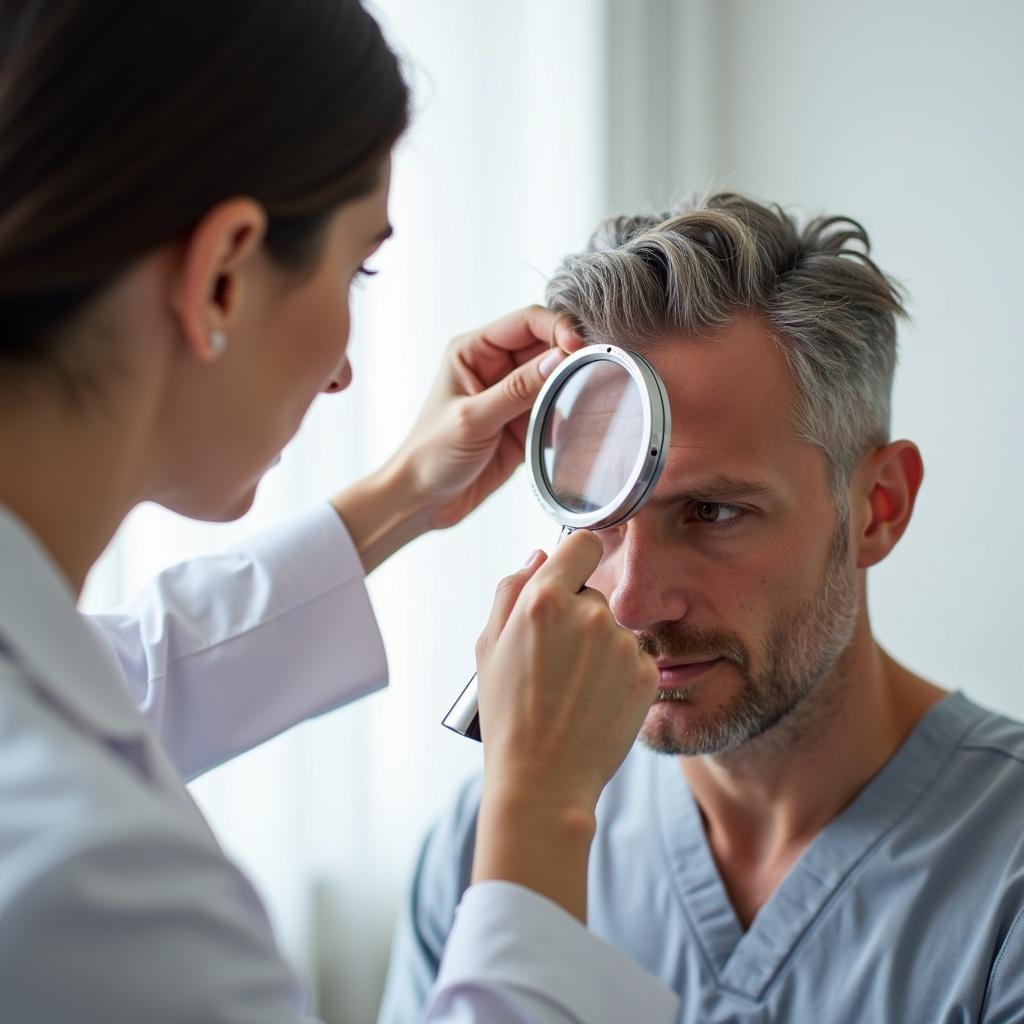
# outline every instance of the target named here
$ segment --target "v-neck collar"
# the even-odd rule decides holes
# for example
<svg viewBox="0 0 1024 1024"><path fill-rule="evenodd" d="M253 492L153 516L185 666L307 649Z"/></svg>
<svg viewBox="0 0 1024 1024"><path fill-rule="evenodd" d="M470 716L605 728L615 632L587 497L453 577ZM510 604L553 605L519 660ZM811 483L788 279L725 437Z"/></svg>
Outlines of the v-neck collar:
<svg viewBox="0 0 1024 1024"><path fill-rule="evenodd" d="M700 812L674 757L660 757L653 797L661 841L682 906L707 961L722 988L759 1001L820 912L857 865L893 826L902 819L934 780L962 736L984 712L957 692L931 707L899 749L851 803L808 846L744 933L736 916L707 842Z"/></svg>

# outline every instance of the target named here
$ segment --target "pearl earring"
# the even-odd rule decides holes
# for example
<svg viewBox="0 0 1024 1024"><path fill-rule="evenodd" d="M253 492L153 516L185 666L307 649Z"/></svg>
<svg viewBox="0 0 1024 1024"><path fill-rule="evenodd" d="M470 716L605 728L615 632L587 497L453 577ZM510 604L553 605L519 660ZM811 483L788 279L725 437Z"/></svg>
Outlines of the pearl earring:
<svg viewBox="0 0 1024 1024"><path fill-rule="evenodd" d="M213 356L220 356L225 350L227 346L227 338L226 334L223 330L218 328L211 331L209 339L209 350Z"/></svg>

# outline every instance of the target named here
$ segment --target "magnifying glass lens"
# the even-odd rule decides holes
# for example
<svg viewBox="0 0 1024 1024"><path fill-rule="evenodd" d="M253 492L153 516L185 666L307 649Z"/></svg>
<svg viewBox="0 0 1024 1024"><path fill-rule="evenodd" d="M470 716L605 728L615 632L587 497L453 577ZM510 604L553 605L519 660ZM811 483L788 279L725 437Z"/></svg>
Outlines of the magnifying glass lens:
<svg viewBox="0 0 1024 1024"><path fill-rule="evenodd" d="M572 513L587 513L606 507L626 487L636 466L638 450L646 446L642 395L630 373L619 364L609 361L596 361L584 364L567 378L550 404L542 430L541 450L543 470L550 493L563 508Z"/></svg>

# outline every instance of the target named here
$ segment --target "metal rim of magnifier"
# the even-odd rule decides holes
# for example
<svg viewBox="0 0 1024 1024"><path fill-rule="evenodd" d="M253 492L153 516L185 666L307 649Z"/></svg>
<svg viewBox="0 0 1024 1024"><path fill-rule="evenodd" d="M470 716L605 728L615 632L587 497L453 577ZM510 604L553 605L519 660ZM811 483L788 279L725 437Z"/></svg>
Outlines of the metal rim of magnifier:
<svg viewBox="0 0 1024 1024"><path fill-rule="evenodd" d="M665 463L671 428L670 407L663 383L646 359L638 353L615 346L600 344L580 349L560 363L545 383L536 399L529 423L526 445L526 455L531 486L538 501L553 519L571 529L597 530L617 525L630 517L657 483ZM550 488L544 466L543 454L544 424L561 388L574 373L594 362L612 362L627 371L640 391L646 445L638 451L637 458L625 484L612 500L598 509L582 513L572 512L556 500Z"/></svg>

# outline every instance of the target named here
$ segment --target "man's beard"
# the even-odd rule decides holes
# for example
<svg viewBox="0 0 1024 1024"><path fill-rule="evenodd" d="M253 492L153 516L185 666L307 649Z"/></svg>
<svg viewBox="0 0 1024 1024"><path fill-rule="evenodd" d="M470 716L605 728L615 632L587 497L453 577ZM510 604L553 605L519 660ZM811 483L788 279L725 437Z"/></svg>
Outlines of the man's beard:
<svg viewBox="0 0 1024 1024"><path fill-rule="evenodd" d="M823 583L813 597L794 611L777 614L764 642L760 669L752 672L750 653L736 635L718 631L701 632L671 625L638 637L642 652L658 657L710 660L720 658L730 663L741 678L741 688L725 706L694 715L695 721L682 732L674 726L671 715L656 716L641 729L640 740L655 752L686 756L710 755L729 751L765 733L796 709L835 667L852 640L858 615L859 590L854 569L847 564L848 528L846 517L842 515L828 557ZM658 701L691 704L689 694L698 691L699 683L691 689L664 690Z"/></svg>

